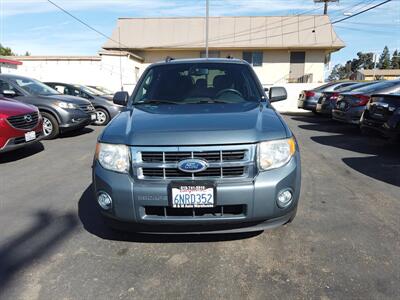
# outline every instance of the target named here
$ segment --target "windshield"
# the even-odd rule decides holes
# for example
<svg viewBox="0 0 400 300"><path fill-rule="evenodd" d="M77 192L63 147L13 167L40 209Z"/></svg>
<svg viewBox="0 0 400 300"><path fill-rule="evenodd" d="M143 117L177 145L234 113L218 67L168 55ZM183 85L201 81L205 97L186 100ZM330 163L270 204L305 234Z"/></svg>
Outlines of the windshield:
<svg viewBox="0 0 400 300"><path fill-rule="evenodd" d="M237 103L249 101L257 102L261 100L261 95L253 75L247 65L241 64L217 63L172 63L169 65L156 66L149 69L144 76L134 98L134 104L151 103L189 104L196 103Z"/></svg>
<svg viewBox="0 0 400 300"><path fill-rule="evenodd" d="M338 92L344 92L353 90L358 89L365 86L369 85L374 84L374 82L370 82L368 83L364 82L362 83L358 83L352 84L348 86L343 87L336 90Z"/></svg>
<svg viewBox="0 0 400 300"><path fill-rule="evenodd" d="M356 89L353 90L354 92L369 93L385 89L400 84L400 81L382 81L384 82L380 82L370 85L366 86Z"/></svg>
<svg viewBox="0 0 400 300"><path fill-rule="evenodd" d="M36 80L28 78L16 78L18 79L14 79L14 82L21 88L28 93L32 95L55 95L60 93L50 87Z"/></svg>
<svg viewBox="0 0 400 300"><path fill-rule="evenodd" d="M75 84L77 85L72 85L76 88L79 89L85 93L86 93L93 96L99 96L100 94L99 95L98 91L92 89L86 86Z"/></svg>
<svg viewBox="0 0 400 300"><path fill-rule="evenodd" d="M95 86L88 86L88 87L93 89L104 95L110 95L115 94L112 91L107 89L103 87Z"/></svg>

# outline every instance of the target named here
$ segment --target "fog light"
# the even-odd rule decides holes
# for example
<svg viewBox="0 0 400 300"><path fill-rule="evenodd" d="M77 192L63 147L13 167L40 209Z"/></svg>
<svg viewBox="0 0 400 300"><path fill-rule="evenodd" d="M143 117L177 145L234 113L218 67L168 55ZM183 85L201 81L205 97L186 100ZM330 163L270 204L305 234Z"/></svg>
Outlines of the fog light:
<svg viewBox="0 0 400 300"><path fill-rule="evenodd" d="M111 209L112 205L112 198L105 192L100 192L97 199L99 204L104 210L108 210Z"/></svg>
<svg viewBox="0 0 400 300"><path fill-rule="evenodd" d="M280 208L284 208L288 207L291 203L293 198L293 195L291 190L283 190L279 192L277 198L277 204Z"/></svg>

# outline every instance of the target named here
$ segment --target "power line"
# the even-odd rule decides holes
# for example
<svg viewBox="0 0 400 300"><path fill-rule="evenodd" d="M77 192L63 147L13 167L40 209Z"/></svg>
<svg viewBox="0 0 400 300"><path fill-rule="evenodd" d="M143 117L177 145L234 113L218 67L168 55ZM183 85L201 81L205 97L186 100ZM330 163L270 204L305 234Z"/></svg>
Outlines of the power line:
<svg viewBox="0 0 400 300"><path fill-rule="evenodd" d="M120 42L113 39L112 38L93 27L84 21L75 16L54 2L50 0L47 0L48 2L57 8L71 17L83 25L102 36L120 45L122 45L127 48L130 48Z"/></svg>
<svg viewBox="0 0 400 300"><path fill-rule="evenodd" d="M354 17L371 10L383 5L387 3L393 1L391 0L387 0L380 3L370 7L364 10L347 17L337 20L331 23L334 24L335 24L346 20Z"/></svg>

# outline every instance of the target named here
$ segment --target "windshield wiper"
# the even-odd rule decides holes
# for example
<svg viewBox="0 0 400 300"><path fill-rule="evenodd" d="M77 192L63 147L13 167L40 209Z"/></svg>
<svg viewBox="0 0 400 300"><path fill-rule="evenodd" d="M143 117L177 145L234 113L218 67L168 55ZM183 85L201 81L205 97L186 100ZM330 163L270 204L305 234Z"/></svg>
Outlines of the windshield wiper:
<svg viewBox="0 0 400 300"><path fill-rule="evenodd" d="M142 104L175 104L177 105L182 104L177 102L167 100L163 100L151 99L153 100L149 100L140 102L136 102L132 103L135 105Z"/></svg>
<svg viewBox="0 0 400 300"><path fill-rule="evenodd" d="M220 100L215 99L212 99L208 100L201 100L196 102L192 102L189 104L214 104L212 103L227 104L232 103L232 102Z"/></svg>

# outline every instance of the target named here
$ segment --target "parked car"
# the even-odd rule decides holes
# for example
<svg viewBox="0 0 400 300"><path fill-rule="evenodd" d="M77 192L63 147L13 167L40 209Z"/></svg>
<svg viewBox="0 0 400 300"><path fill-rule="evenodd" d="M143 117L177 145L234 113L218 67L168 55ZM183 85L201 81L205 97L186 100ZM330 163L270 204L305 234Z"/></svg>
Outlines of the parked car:
<svg viewBox="0 0 400 300"><path fill-rule="evenodd" d="M108 124L110 120L120 113L123 108L122 106L114 104L111 98L107 98L102 96L92 89L82 85L61 83L57 82L45 82L45 84L53 88L62 94L80 97L84 98L88 100L92 103L95 108L97 116L96 120L93 124L102 126Z"/></svg>
<svg viewBox="0 0 400 300"><path fill-rule="evenodd" d="M389 138L396 139L400 138L400 93L395 94L380 94L372 95L370 100L362 116L360 125L362 132L369 132L373 131L378 132Z"/></svg>
<svg viewBox="0 0 400 300"><path fill-rule="evenodd" d="M376 93L384 94L400 92L400 80L392 80L390 81L383 81L375 83L371 85L365 86L345 93L341 93L337 100L336 105L332 111L332 119L339 121L354 124L360 124L360 119L362 114L366 108L366 106L369 101L372 94L378 94Z"/></svg>
<svg viewBox="0 0 400 300"><path fill-rule="evenodd" d="M235 59L195 59L167 61L151 65L142 76L130 99L127 92L117 92L113 101L128 108L112 120L99 137L93 167L93 184L99 208L109 226L121 229L128 229L143 232L206 232L217 233L261 230L281 225L292 221L296 213L300 191L301 172L299 150L295 137L279 114L275 111L270 102L287 99L286 89L279 87L270 88L268 97L250 65L244 61Z"/></svg>
<svg viewBox="0 0 400 300"><path fill-rule="evenodd" d="M312 90L304 90L300 93L298 101L298 108L306 110L314 111L315 113L316 109L317 103L323 92L333 92L336 90L350 85L355 83L357 82L349 81L342 81L338 82L331 82L318 87Z"/></svg>
<svg viewBox="0 0 400 300"><path fill-rule="evenodd" d="M0 97L0 153L6 152L26 146L40 141L43 137L43 120L38 109L33 106L24 104L14 100Z"/></svg>
<svg viewBox="0 0 400 300"><path fill-rule="evenodd" d="M332 111L336 104L337 99L340 95L340 93L348 92L353 90L359 88L376 83L376 81L372 81L368 82L358 82L360 83L354 82L353 84L343 87L341 87L334 91L324 92L322 93L320 98L317 103L316 110L317 113L324 115L331 115Z"/></svg>
<svg viewBox="0 0 400 300"><path fill-rule="evenodd" d="M61 133L69 131L81 129L95 121L96 115L94 108L88 100L83 99L60 94L48 86L34 79L15 75L5 74L0 74L0 94L18 101L38 107L43 119L43 131L46 139L52 139L57 137Z"/></svg>

